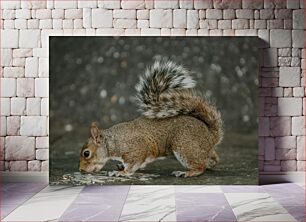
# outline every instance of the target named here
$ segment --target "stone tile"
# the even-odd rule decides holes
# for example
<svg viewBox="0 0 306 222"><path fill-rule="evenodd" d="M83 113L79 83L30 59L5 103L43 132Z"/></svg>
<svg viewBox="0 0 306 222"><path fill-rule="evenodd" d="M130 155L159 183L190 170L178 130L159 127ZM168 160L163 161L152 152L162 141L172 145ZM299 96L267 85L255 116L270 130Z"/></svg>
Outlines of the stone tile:
<svg viewBox="0 0 306 222"><path fill-rule="evenodd" d="M273 165L265 164L264 166L264 170L262 171L269 172L280 172L281 168L279 165Z"/></svg>
<svg viewBox="0 0 306 222"><path fill-rule="evenodd" d="M174 36L185 36L186 34L186 30L184 29L171 29L171 34L169 35Z"/></svg>
<svg viewBox="0 0 306 222"><path fill-rule="evenodd" d="M20 117L18 116L11 116L7 117L7 125L6 129L7 135L14 136L19 135L20 133ZM2 120L1 123L1 125L5 126L5 125Z"/></svg>
<svg viewBox="0 0 306 222"><path fill-rule="evenodd" d="M291 135L291 118L289 117L271 117L270 120L271 131L271 136L287 136Z"/></svg>
<svg viewBox="0 0 306 222"><path fill-rule="evenodd" d="M8 98L0 98L1 112L1 116L10 116L11 104L11 100Z"/></svg>
<svg viewBox="0 0 306 222"><path fill-rule="evenodd" d="M26 114L29 116L34 116L39 115L41 114L40 109L41 111L41 99L39 98L28 98L26 102Z"/></svg>
<svg viewBox="0 0 306 222"><path fill-rule="evenodd" d="M137 20L137 28L149 28L149 20Z"/></svg>
<svg viewBox="0 0 306 222"><path fill-rule="evenodd" d="M161 34L161 30L156 28L144 28L142 29L141 30L141 36L160 36Z"/></svg>
<svg viewBox="0 0 306 222"><path fill-rule="evenodd" d="M187 10L185 9L177 9L173 10L173 27L176 28L186 28L187 26Z"/></svg>
<svg viewBox="0 0 306 222"><path fill-rule="evenodd" d="M3 9L2 16L2 18L5 20L15 19L16 17L16 10L6 9L1 8Z"/></svg>
<svg viewBox="0 0 306 222"><path fill-rule="evenodd" d="M25 71L23 67L4 67L3 74L4 77L24 77Z"/></svg>
<svg viewBox="0 0 306 222"><path fill-rule="evenodd" d="M302 9L298 9L300 10L293 10L293 29L301 29L301 30L305 29L305 23L304 14L304 10Z"/></svg>
<svg viewBox="0 0 306 222"><path fill-rule="evenodd" d="M207 9L206 12L206 18L209 19L222 19L222 10L216 9Z"/></svg>
<svg viewBox="0 0 306 222"><path fill-rule="evenodd" d="M5 31L6 30L13 30L15 27L15 21L13 20L5 20L1 23L4 25L2 25Z"/></svg>
<svg viewBox="0 0 306 222"><path fill-rule="evenodd" d="M137 19L141 19L140 20L144 19L148 20L149 18L149 10L137 10Z"/></svg>
<svg viewBox="0 0 306 222"><path fill-rule="evenodd" d="M24 115L25 113L26 103L24 102L26 102L25 98L15 97L11 99L11 115Z"/></svg>
<svg viewBox="0 0 306 222"><path fill-rule="evenodd" d="M87 0L85 1L78 1L78 8L96 8L97 6L97 1L95 0Z"/></svg>
<svg viewBox="0 0 306 222"><path fill-rule="evenodd" d="M29 57L33 56L33 49L13 49L13 57L16 58L16 57L20 58Z"/></svg>
<svg viewBox="0 0 306 222"><path fill-rule="evenodd" d="M47 98L42 98L41 103L41 115L46 116L50 115L49 114L49 99Z"/></svg>
<svg viewBox="0 0 306 222"><path fill-rule="evenodd" d="M230 19L228 20L233 19L235 18L235 10L231 9L226 9L222 10L223 12L223 19ZM237 2L239 1L234 1Z"/></svg>
<svg viewBox="0 0 306 222"><path fill-rule="evenodd" d="M170 28L173 26L172 23L172 10L154 9L155 10L150 10L150 27L153 28Z"/></svg>
<svg viewBox="0 0 306 222"><path fill-rule="evenodd" d="M187 28L190 29L195 29L199 28L199 18L198 11L196 10L187 10Z"/></svg>
<svg viewBox="0 0 306 222"><path fill-rule="evenodd" d="M66 9L77 8L78 5L76 0L72 0L74 1L54 1L54 8Z"/></svg>
<svg viewBox="0 0 306 222"><path fill-rule="evenodd" d="M297 161L295 160L284 160L282 161L281 162L281 171L296 171L297 169Z"/></svg>
<svg viewBox="0 0 306 222"><path fill-rule="evenodd" d="M48 97L49 95L49 79L47 78L36 78L35 81L35 97Z"/></svg>
<svg viewBox="0 0 306 222"><path fill-rule="evenodd" d="M20 97L33 97L34 95L34 78L18 78L17 81L17 96Z"/></svg>
<svg viewBox="0 0 306 222"><path fill-rule="evenodd" d="M5 136L7 135L7 120L5 119L8 119L4 116L1 116L0 119L0 124L1 122L0 129L0 136ZM3 152L4 152L3 150L4 146L2 137L1 137L1 141L0 154L1 152L0 157L1 157L0 159L3 160Z"/></svg>
<svg viewBox="0 0 306 222"><path fill-rule="evenodd" d="M276 9L275 12L275 18L278 19L291 19L292 17L292 10L288 9Z"/></svg>
<svg viewBox="0 0 306 222"><path fill-rule="evenodd" d="M233 20L232 21L232 29L248 29L249 27L249 21L246 19L235 19Z"/></svg>
<svg viewBox="0 0 306 222"><path fill-rule="evenodd" d="M46 161L42 161L41 164L41 171L49 171L49 161L48 160Z"/></svg>
<svg viewBox="0 0 306 222"><path fill-rule="evenodd" d="M291 47L291 32L290 30L274 29L270 31L270 41L271 47L283 48L284 47Z"/></svg>
<svg viewBox="0 0 306 222"><path fill-rule="evenodd" d="M113 10L113 18L128 19L136 19L136 11L135 9L129 10L128 10L117 9Z"/></svg>
<svg viewBox="0 0 306 222"><path fill-rule="evenodd" d="M297 139L297 160L301 161L302 160L306 160L305 149L305 136L298 136Z"/></svg>
<svg viewBox="0 0 306 222"><path fill-rule="evenodd" d="M39 23L39 28L42 29L52 29L53 25L53 23L52 19L42 19L44 20L40 20Z"/></svg>
<svg viewBox="0 0 306 222"><path fill-rule="evenodd" d="M297 155L296 150L297 149L287 149L281 148L283 149L276 149L276 159L279 160L295 160Z"/></svg>
<svg viewBox="0 0 306 222"><path fill-rule="evenodd" d="M301 116L297 117L292 117L292 135L298 135L300 136L305 135L305 118L304 116Z"/></svg>
<svg viewBox="0 0 306 222"><path fill-rule="evenodd" d="M242 8L245 9L259 9L263 8L264 1L262 0L242 0Z"/></svg>
<svg viewBox="0 0 306 222"><path fill-rule="evenodd" d="M35 140L33 137L17 136L7 136L5 142L6 146L5 159L8 160L33 160L35 157Z"/></svg>
<svg viewBox="0 0 306 222"><path fill-rule="evenodd" d="M64 10L62 9L53 9L52 12L52 18L55 19L63 19L64 17Z"/></svg>
<svg viewBox="0 0 306 222"><path fill-rule="evenodd" d="M296 97L304 97L305 93L305 91L304 87L294 87L293 90L293 96Z"/></svg>
<svg viewBox="0 0 306 222"><path fill-rule="evenodd" d="M193 9L193 1L185 0L179 0L179 7L183 9L183 8L188 9Z"/></svg>
<svg viewBox="0 0 306 222"><path fill-rule="evenodd" d="M41 162L38 160L31 160L33 161L28 161L28 171L41 171Z"/></svg>
<svg viewBox="0 0 306 222"><path fill-rule="evenodd" d="M13 58L13 66L18 67L23 69L22 72L23 77L24 75L24 70L25 62L25 58Z"/></svg>
<svg viewBox="0 0 306 222"><path fill-rule="evenodd" d="M126 29L136 28L136 19L114 19L113 24L115 29L116 28L128 28Z"/></svg>
<svg viewBox="0 0 306 222"><path fill-rule="evenodd" d="M81 19L83 14L82 11L82 9L67 9L66 8L65 13L64 15L66 19Z"/></svg>
<svg viewBox="0 0 306 222"><path fill-rule="evenodd" d="M50 15L52 15L52 11L49 9L39 9L35 10L35 17L38 19L49 19L53 16Z"/></svg>
<svg viewBox="0 0 306 222"><path fill-rule="evenodd" d="M278 98L278 115L281 116L298 116L302 115L302 98Z"/></svg>
<svg viewBox="0 0 306 222"><path fill-rule="evenodd" d="M178 0L160 0L158 1L154 1L154 6L155 8L168 9L172 9L172 8L174 9L179 8ZM127 1L129 0L125 0Z"/></svg>
<svg viewBox="0 0 306 222"><path fill-rule="evenodd" d="M112 27L113 25L113 21L112 12L111 10L101 9L93 9L92 12L92 27L95 28L103 28Z"/></svg>
<svg viewBox="0 0 306 222"><path fill-rule="evenodd" d="M120 7L120 1L114 0L98 0L98 6L99 8L112 9L119 9Z"/></svg>
<svg viewBox="0 0 306 222"><path fill-rule="evenodd" d="M241 1L229 0L216 0L218 1L213 1L214 5L214 8L221 9L240 9L241 7Z"/></svg>
<svg viewBox="0 0 306 222"><path fill-rule="evenodd" d="M296 148L296 136L284 136L282 137L275 137L275 144L276 148L294 149Z"/></svg>
<svg viewBox="0 0 306 222"><path fill-rule="evenodd" d="M300 4L299 5L300 1L298 0L289 0L291 1L287 1L287 8L290 9L298 9Z"/></svg>
<svg viewBox="0 0 306 222"><path fill-rule="evenodd" d="M25 19L15 19L14 23L15 21L15 29L26 29L27 27L27 20Z"/></svg>
<svg viewBox="0 0 306 222"><path fill-rule="evenodd" d="M31 30L20 30L20 34L19 45L21 48L35 48L40 47L40 30L33 29Z"/></svg>
<svg viewBox="0 0 306 222"><path fill-rule="evenodd" d="M265 160L274 160L275 158L275 145L274 138L268 137L266 137L265 140Z"/></svg>
<svg viewBox="0 0 306 222"><path fill-rule="evenodd" d="M239 19L253 19L254 17L254 10L248 9L237 9L236 12L236 17Z"/></svg>
<svg viewBox="0 0 306 222"><path fill-rule="evenodd" d="M13 61L12 58L12 49L1 49L2 62L2 66L12 66Z"/></svg>
<svg viewBox="0 0 306 222"><path fill-rule="evenodd" d="M228 29L231 29L232 25L230 20L219 20L218 23L218 29L224 29L222 30L226 29L224 30Z"/></svg>
<svg viewBox="0 0 306 222"><path fill-rule="evenodd" d="M49 149L37 149L36 152L36 159L39 160L48 160L49 158Z"/></svg>
<svg viewBox="0 0 306 222"><path fill-rule="evenodd" d="M21 125L20 134L24 136L46 136L47 134L47 117L43 116L22 116L21 119Z"/></svg>
<svg viewBox="0 0 306 222"><path fill-rule="evenodd" d="M124 9L144 9L145 5L145 4L144 0L121 0L121 7Z"/></svg>
<svg viewBox="0 0 306 222"><path fill-rule="evenodd" d="M25 19L16 19L15 22L15 29L27 29L27 20ZM53 26L49 27L52 28L52 27Z"/></svg>
<svg viewBox="0 0 306 222"><path fill-rule="evenodd" d="M19 35L19 31L17 30L11 30L5 29L7 30L1 30L1 48L18 48L19 46L18 39Z"/></svg>
<svg viewBox="0 0 306 222"><path fill-rule="evenodd" d="M8 165L7 169L10 171L25 171L29 170L27 168L27 161L10 161L9 163L8 161Z"/></svg>
<svg viewBox="0 0 306 222"><path fill-rule="evenodd" d="M305 44L305 34L304 30L293 30L292 33L292 46L296 48L304 48Z"/></svg>

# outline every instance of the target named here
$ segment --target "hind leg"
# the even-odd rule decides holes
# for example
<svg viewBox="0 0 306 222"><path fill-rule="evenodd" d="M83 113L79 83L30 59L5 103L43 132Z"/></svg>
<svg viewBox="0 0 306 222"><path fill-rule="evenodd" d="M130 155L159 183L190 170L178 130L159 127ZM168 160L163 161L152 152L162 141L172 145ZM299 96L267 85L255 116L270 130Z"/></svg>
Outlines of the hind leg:
<svg viewBox="0 0 306 222"><path fill-rule="evenodd" d="M214 147L211 151L210 158L208 162L208 164L207 168L211 169L215 168L215 167L219 162L220 159Z"/></svg>
<svg viewBox="0 0 306 222"><path fill-rule="evenodd" d="M205 155L203 155L203 152L198 152L192 153L184 152L184 150L177 150L173 152L176 158L187 170L188 171L175 171L171 174L177 177L194 177L203 174L206 168L207 163L207 159Z"/></svg>

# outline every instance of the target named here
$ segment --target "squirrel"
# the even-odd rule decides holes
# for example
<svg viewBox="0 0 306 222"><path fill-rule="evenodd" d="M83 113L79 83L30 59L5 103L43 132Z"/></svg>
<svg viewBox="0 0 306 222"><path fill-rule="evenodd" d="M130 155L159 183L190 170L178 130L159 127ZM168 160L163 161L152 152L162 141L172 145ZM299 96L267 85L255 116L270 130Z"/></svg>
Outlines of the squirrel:
<svg viewBox="0 0 306 222"><path fill-rule="evenodd" d="M195 82L191 76L191 72L184 67L171 61L163 60L159 60L154 62L152 66L148 67L136 86L136 99L141 115L141 116L131 121L117 124L108 129L100 129L97 123L93 122L90 127L90 136L88 140L81 149L79 170L87 172L97 172L101 170L109 159L122 161L123 170L119 171L114 171L116 176L126 176L134 174L139 169L144 168L146 164L169 155L174 155L179 162L186 168L186 171L175 171L171 174L177 177L192 177L202 175L208 167L213 167L220 161L216 151L216 146L221 142L223 135L221 115L217 108L206 99L194 90Z"/></svg>

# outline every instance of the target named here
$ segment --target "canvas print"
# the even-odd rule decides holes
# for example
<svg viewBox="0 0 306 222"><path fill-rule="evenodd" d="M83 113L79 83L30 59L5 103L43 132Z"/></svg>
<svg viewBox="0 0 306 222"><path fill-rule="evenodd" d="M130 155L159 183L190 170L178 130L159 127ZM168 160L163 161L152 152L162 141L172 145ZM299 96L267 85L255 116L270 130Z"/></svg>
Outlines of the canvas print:
<svg viewBox="0 0 306 222"><path fill-rule="evenodd" d="M90 184L182 184L186 185L197 184L258 184L258 140L257 135L258 123L257 114L258 106L257 99L258 77L258 41L257 37L50 37L50 183L79 185Z"/></svg>

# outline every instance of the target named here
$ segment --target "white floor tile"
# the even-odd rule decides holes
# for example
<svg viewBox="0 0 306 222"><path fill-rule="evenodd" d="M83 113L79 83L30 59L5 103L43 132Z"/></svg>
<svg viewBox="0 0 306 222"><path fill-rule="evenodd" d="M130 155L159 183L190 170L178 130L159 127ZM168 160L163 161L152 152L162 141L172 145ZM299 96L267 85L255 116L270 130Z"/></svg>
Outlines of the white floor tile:
<svg viewBox="0 0 306 222"><path fill-rule="evenodd" d="M275 202L273 198L269 194L265 193L225 193L225 195L238 221L285 221L287 222L292 221L296 221L279 203Z"/></svg>
<svg viewBox="0 0 306 222"><path fill-rule="evenodd" d="M40 192L35 195L30 199L16 209L2 221L53 221L58 219L69 206L77 196L83 188L82 186L75 187L67 186L48 186Z"/></svg>
<svg viewBox="0 0 306 222"><path fill-rule="evenodd" d="M174 186L131 186L129 193L120 218L120 221L165 221L169 222L172 221L176 221L175 206L175 193Z"/></svg>

